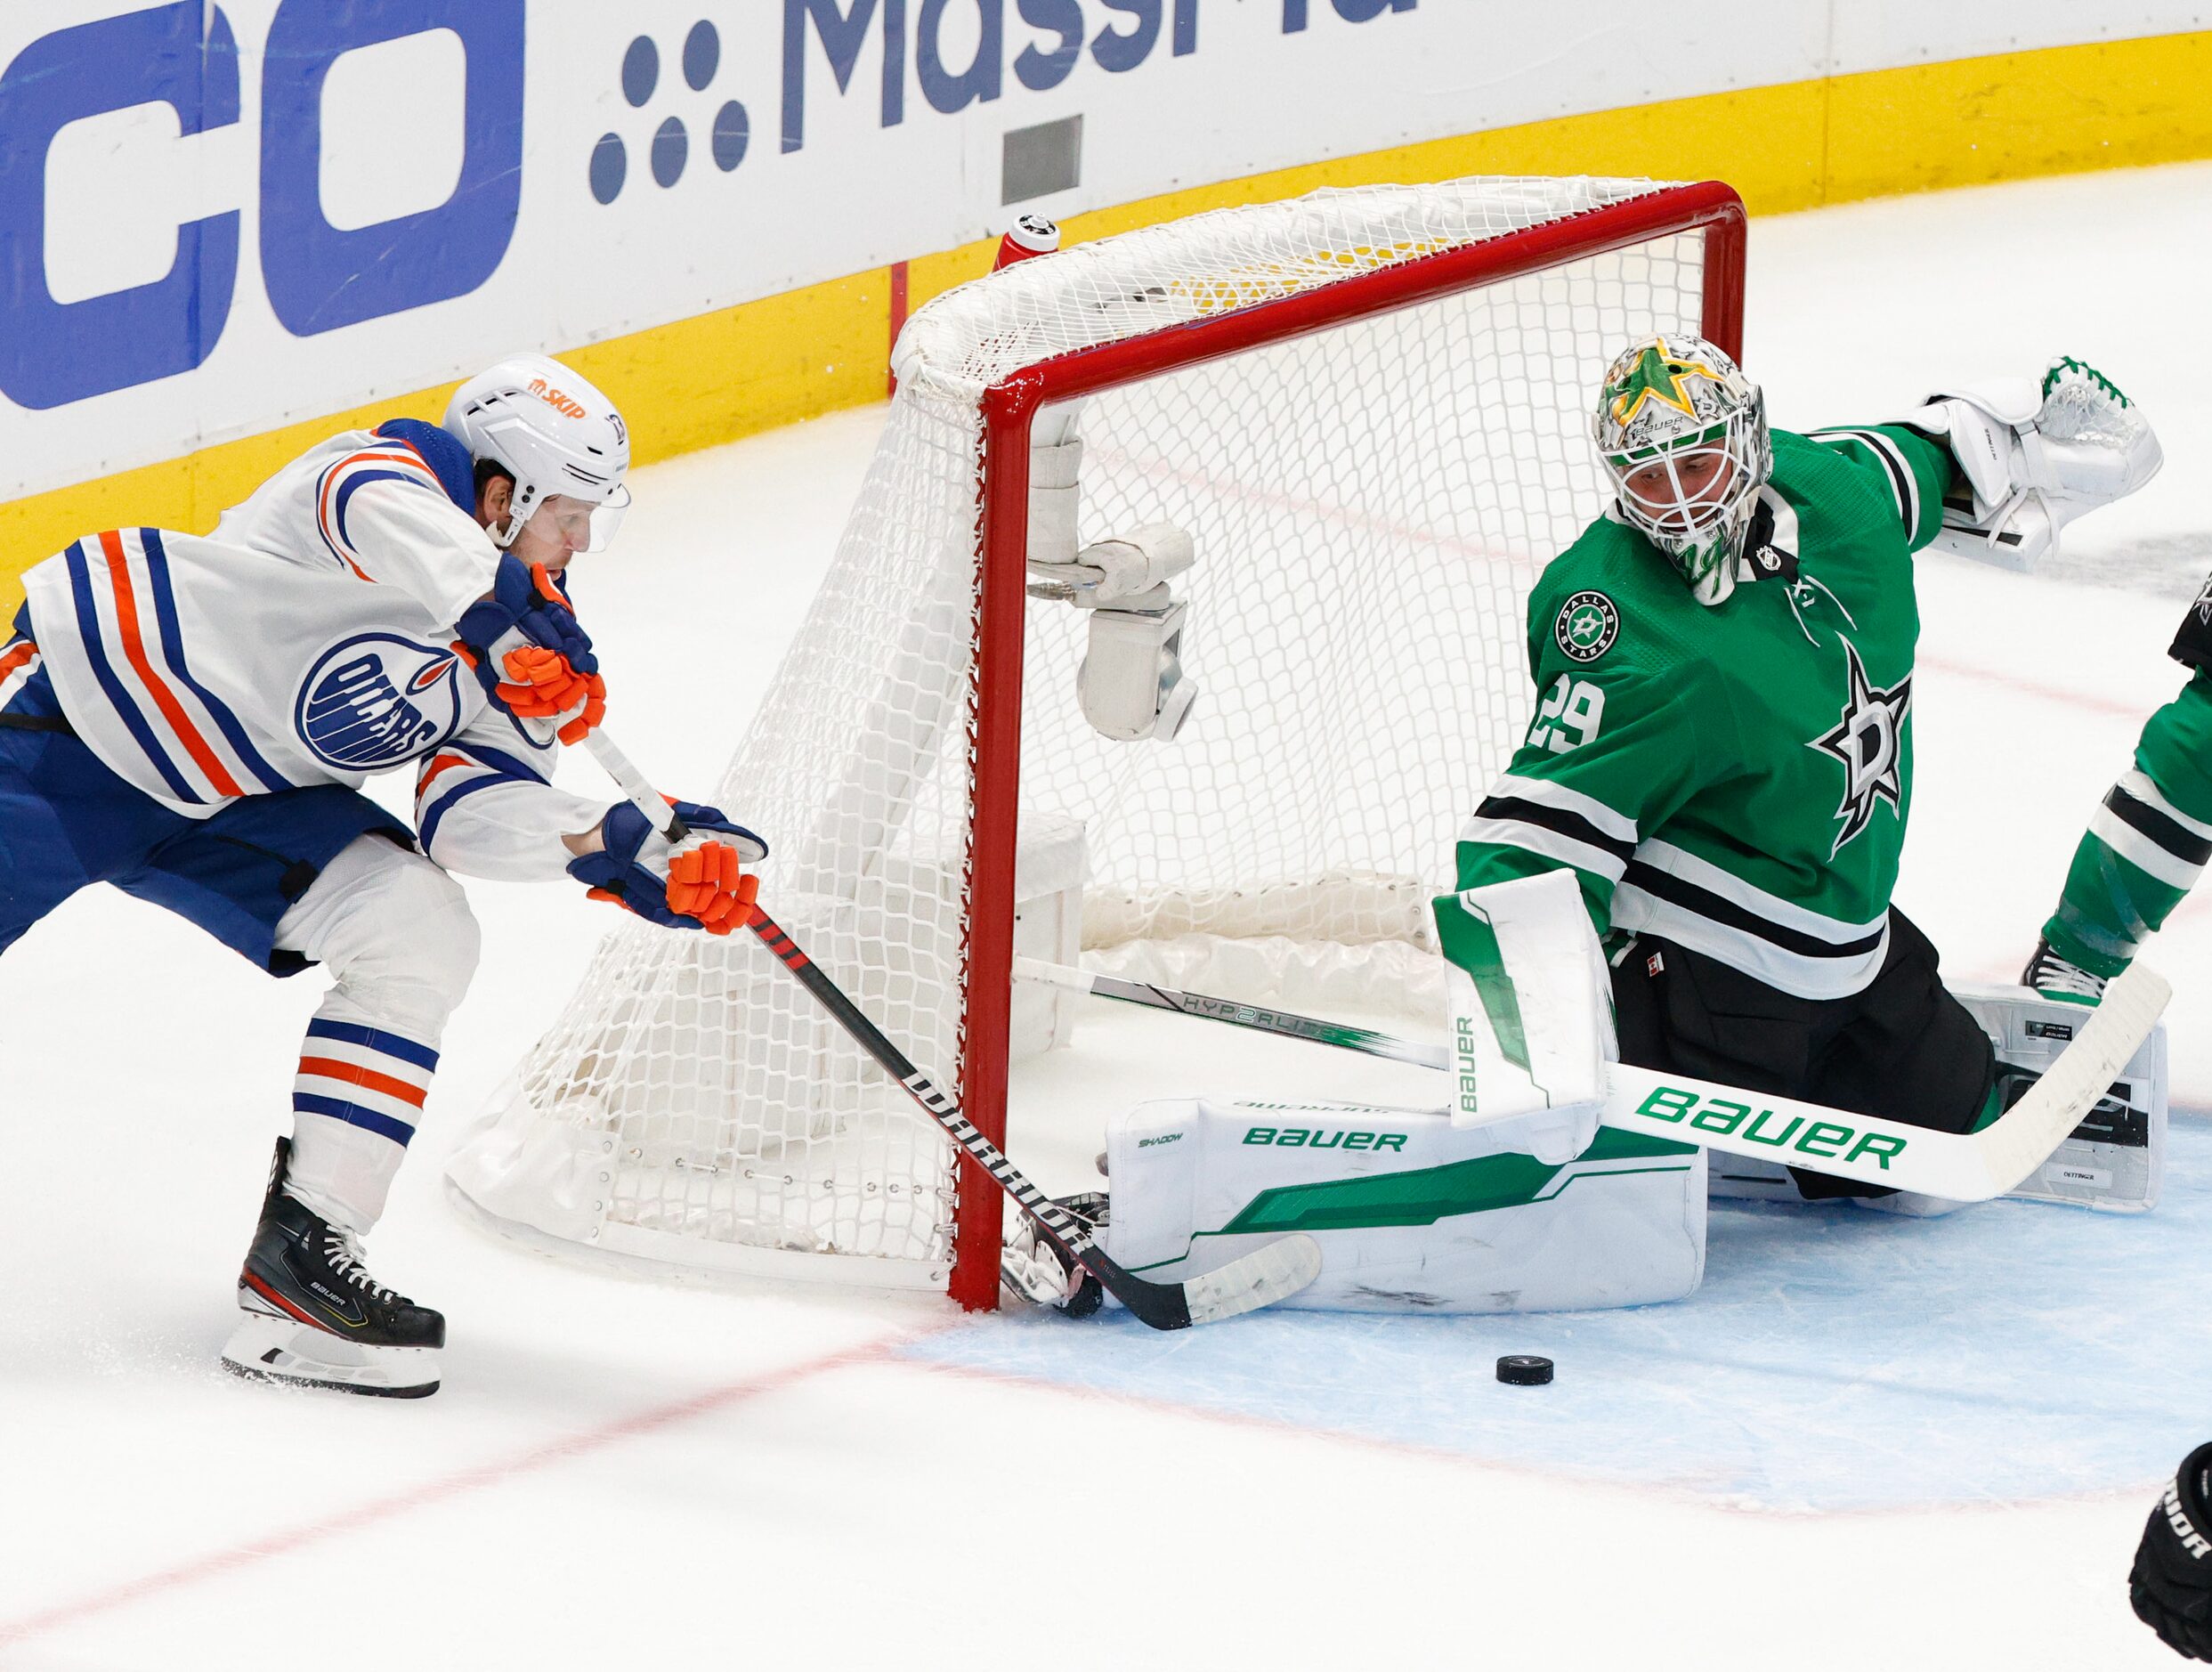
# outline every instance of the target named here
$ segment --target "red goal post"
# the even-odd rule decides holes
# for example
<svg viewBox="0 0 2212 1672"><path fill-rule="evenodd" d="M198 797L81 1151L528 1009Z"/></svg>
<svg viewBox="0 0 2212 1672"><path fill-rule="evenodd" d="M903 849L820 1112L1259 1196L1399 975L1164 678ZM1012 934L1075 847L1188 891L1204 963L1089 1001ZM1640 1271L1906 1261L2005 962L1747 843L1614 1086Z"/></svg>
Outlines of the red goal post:
<svg viewBox="0 0 2212 1672"><path fill-rule="evenodd" d="M974 834L968 870L970 919L966 987L967 1048L959 1070L960 1100L968 1116L994 1144L1005 1145L1014 916L1013 878L1019 802L1031 425L1041 408L1162 374L1672 234L1704 234L1702 336L1741 360L1746 210L1731 187L1709 182L1679 185L1455 248L1437 251L1236 311L1065 353L1027 368L991 386L983 396L984 431L978 503L982 577L975 735ZM1000 1191L976 1162L960 1158L951 1298L968 1310L996 1306L1003 1205ZM976 878L1005 880L1005 887L976 887Z"/></svg>

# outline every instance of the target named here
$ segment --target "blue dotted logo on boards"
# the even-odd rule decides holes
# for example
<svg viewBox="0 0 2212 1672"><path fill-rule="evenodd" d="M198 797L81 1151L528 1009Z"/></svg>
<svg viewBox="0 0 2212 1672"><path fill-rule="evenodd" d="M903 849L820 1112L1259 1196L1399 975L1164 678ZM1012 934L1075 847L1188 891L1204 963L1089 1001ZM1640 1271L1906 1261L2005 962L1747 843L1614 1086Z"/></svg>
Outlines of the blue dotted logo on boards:
<svg viewBox="0 0 2212 1672"><path fill-rule="evenodd" d="M662 88L661 53L652 36L639 36L629 44L620 67L620 83L625 101L634 110L644 110ZM677 185L690 161L691 134L682 116L671 113L653 131L646 148L647 165L653 182L664 189ZM741 101L729 98L714 110L708 133L708 150L717 169L732 173L745 158L750 138L749 114ZM720 36L712 21L702 19L693 25L681 44L680 71L683 83L693 94L708 92L721 65ZM588 177L592 196L602 205L612 204L624 189L629 175L630 147L620 134L609 131L597 139L589 158Z"/></svg>
<svg viewBox="0 0 2212 1672"><path fill-rule="evenodd" d="M344 639L323 653L303 681L295 706L295 728L310 751L320 761L342 772L363 772L396 765L425 753L455 731L461 718L457 654L388 633L369 633Z"/></svg>

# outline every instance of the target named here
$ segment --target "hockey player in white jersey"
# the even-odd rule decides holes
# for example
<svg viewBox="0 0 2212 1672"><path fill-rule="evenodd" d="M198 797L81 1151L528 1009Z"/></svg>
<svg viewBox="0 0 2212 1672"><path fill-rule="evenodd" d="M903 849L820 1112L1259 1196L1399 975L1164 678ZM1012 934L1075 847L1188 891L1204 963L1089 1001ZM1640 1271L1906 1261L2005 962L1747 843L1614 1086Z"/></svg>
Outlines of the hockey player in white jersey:
<svg viewBox="0 0 2212 1672"><path fill-rule="evenodd" d="M604 711L604 685L563 579L571 556L604 547L627 505L628 431L604 395L555 361L531 355L504 361L460 387L441 426L403 419L330 438L280 471L202 539L150 528L90 535L29 571L13 639L0 648L0 952L79 887L101 881L183 915L276 976L324 964L333 983L305 1030L292 1115L239 1285L241 1319L223 1357L236 1371L270 1379L405 1397L435 1391L444 1320L369 1277L361 1243L379 1217L436 1069L442 1030L474 974L479 933L452 872L512 880L571 878L660 924L726 934L748 915L760 842L715 809L677 804L698 837L673 853L631 806L571 796L549 782L561 743L580 741ZM356 792L369 775L413 764L417 773L413 832Z"/></svg>

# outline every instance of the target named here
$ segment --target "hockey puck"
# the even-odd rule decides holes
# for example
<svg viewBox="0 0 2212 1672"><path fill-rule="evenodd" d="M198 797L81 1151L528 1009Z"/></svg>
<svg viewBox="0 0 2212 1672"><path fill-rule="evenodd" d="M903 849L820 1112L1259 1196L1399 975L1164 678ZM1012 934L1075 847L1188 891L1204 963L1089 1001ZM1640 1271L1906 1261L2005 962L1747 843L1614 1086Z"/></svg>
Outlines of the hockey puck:
<svg viewBox="0 0 2212 1672"><path fill-rule="evenodd" d="M1554 1368L1552 1360L1541 1356L1513 1354L1500 1357L1496 1361L1496 1376L1499 1382L1515 1385L1547 1385L1553 1380Z"/></svg>

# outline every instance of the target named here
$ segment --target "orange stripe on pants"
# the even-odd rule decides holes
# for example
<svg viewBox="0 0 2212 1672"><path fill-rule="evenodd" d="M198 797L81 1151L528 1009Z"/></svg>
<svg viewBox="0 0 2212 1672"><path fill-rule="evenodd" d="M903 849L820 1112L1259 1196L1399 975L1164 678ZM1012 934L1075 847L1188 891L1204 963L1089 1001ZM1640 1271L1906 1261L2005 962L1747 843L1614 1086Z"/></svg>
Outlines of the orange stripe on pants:
<svg viewBox="0 0 2212 1672"><path fill-rule="evenodd" d="M426 1089L347 1061L319 1057L302 1057L298 1069L299 1074L357 1085L421 1108L426 1097Z"/></svg>

